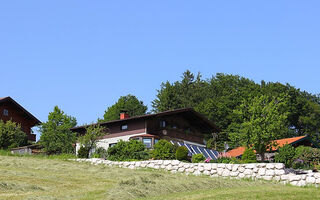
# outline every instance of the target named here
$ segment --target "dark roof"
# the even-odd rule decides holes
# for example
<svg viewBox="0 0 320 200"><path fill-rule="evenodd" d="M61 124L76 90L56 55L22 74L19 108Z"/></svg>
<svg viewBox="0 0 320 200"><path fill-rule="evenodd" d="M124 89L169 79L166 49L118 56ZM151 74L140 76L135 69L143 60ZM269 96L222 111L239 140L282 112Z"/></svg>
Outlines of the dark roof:
<svg viewBox="0 0 320 200"><path fill-rule="evenodd" d="M209 127L216 130L220 130L219 129L213 122L209 120L201 114L195 111L191 108L181 108L183 109L179 109L161 112L153 114L142 115L140 116L136 116L124 119L113 120L105 122L100 123L96 123L92 124L91 125L104 125L106 126L114 123L121 122L136 120L141 119L146 119L156 117L158 117L170 115L183 113L184 114L190 114L196 117L206 124ZM91 126L89 125L83 125L85 126L80 126L71 128L71 130L77 131L75 130L79 129L83 129L89 126Z"/></svg>
<svg viewBox="0 0 320 200"><path fill-rule="evenodd" d="M25 109L23 107L10 97L9 96L7 97L0 98L0 103L7 102L7 101L11 102L16 106L19 108L31 118L34 120L35 120L35 125L39 124L42 122L39 120L29 112Z"/></svg>

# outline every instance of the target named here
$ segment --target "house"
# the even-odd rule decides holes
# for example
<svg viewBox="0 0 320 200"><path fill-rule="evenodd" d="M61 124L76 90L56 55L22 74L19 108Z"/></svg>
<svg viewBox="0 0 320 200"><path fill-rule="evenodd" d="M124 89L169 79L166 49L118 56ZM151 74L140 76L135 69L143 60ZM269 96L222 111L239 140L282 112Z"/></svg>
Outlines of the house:
<svg viewBox="0 0 320 200"><path fill-rule="evenodd" d="M190 155L201 153L206 157L209 157L213 159L217 158L218 152L205 148L204 134L210 134L214 132L218 132L219 130L213 123L199 113L190 108L183 108L185 109L180 109L162 112L154 114L150 114L139 116L131 117L126 113L120 113L120 119L101 123L98 123L102 126L106 127L107 131L105 136L101 138L97 144L98 147L103 147L105 150L111 147L121 140L126 141L133 139L140 140L147 148L152 149L155 143L160 139L165 139L174 144L187 147ZM85 134L85 128L88 126L80 126L70 129L73 131L78 133L78 135ZM76 146L76 152L81 147L78 143Z"/></svg>
<svg viewBox="0 0 320 200"><path fill-rule="evenodd" d="M36 135L32 133L32 132L31 128L41 123L39 120L30 113L14 100L10 97L3 97L5 98L0 98L0 120L2 120L5 122L9 120L11 120L21 125L21 127L22 131L26 133L27 135L28 140L32 141L36 141Z"/></svg>
<svg viewBox="0 0 320 200"><path fill-rule="evenodd" d="M302 145L303 146L307 146L314 147L318 148L317 144L312 141L308 136L300 136L298 137L286 138L273 141L274 143L275 141L276 146L272 147L265 155L266 155L267 160L272 160L276 151L281 147L287 144L291 145L296 148L297 147ZM245 147L238 147L236 148L231 150L226 153L226 156L234 157L236 158L240 158L243 154L245 150Z"/></svg>

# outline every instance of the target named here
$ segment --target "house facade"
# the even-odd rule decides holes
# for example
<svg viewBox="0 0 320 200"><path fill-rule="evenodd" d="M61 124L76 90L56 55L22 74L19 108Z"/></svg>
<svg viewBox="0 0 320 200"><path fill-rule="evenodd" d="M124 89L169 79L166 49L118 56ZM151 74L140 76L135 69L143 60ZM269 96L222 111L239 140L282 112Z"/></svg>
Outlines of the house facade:
<svg viewBox="0 0 320 200"><path fill-rule="evenodd" d="M186 108L184 109L180 109L153 114L131 117L125 113L120 113L120 119L101 123L99 125L106 127L106 135L102 138L101 138L97 144L98 147L103 147L105 150L111 147L121 140L126 141L131 139L140 140L148 148L152 149L154 144L160 139L165 139L179 145L179 146L184 145L190 150L190 154L201 153L201 150L206 151L211 151L209 150L203 150L205 147L204 134L210 134L214 132L218 132L219 130L213 123L197 112L190 108ZM80 126L70 129L73 131L78 133L78 135L85 134L85 130L86 126ZM76 152L81 147L78 143L76 146ZM207 152L207 158L210 153Z"/></svg>
<svg viewBox="0 0 320 200"><path fill-rule="evenodd" d="M36 141L36 135L32 133L32 132L31 128L41 123L39 120L30 113L19 104L10 97L3 97L5 98L0 98L0 119L4 121L5 122L9 120L11 120L21 125L21 127L22 131L26 133L28 140L32 141Z"/></svg>

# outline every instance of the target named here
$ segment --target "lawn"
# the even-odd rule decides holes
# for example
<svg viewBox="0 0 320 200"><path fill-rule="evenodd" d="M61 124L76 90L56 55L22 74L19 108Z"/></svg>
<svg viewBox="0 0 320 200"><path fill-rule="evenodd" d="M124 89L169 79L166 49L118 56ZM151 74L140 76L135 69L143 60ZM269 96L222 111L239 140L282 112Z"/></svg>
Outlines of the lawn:
<svg viewBox="0 0 320 200"><path fill-rule="evenodd" d="M162 171L144 169L138 170L125 169L100 165L97 166L86 163L80 163L59 159L50 159L43 157L24 157L0 156L0 199L8 199L12 200L19 199L106 199L186 199L194 200L203 199L320 199L320 189L313 187L301 187L287 186L265 181L237 180L233 180L218 178L212 178L204 176L199 177L180 174L172 174Z"/></svg>

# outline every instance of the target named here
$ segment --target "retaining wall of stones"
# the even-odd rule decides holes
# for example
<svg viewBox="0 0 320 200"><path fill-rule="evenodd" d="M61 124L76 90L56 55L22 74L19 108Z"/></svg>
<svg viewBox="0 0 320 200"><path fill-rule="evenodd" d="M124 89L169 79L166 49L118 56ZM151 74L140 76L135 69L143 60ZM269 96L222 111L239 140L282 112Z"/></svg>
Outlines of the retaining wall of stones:
<svg viewBox="0 0 320 200"><path fill-rule="evenodd" d="M177 160L153 160L143 161L121 162L105 160L103 159L92 158L90 159L75 159L75 161L82 162L89 162L96 165L101 164L111 166L115 166L132 169L145 168L161 169L175 173L179 172L181 173L197 175L207 175L213 177L247 178L256 179L261 179L277 181L284 184L288 183L297 186L314 185L318 186L320 183L320 173L314 173L311 171L307 171L303 174L298 174L289 173L285 168L284 164L280 163L264 163L242 164L234 164L200 163L187 163L181 162Z"/></svg>

